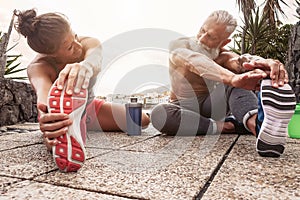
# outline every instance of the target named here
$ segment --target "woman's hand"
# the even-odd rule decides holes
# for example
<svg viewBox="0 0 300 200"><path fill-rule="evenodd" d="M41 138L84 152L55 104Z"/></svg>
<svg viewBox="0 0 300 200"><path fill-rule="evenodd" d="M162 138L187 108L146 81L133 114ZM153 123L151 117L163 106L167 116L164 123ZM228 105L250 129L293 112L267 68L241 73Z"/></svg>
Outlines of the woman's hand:
<svg viewBox="0 0 300 200"><path fill-rule="evenodd" d="M57 80L57 87L62 90L66 82L66 90L67 94L72 95L74 90L75 93L79 93L82 87L84 89L88 88L90 79L92 77L93 73L91 69L87 67L86 67L80 63L75 63L71 64L67 64L64 68L60 73Z"/></svg>
<svg viewBox="0 0 300 200"><path fill-rule="evenodd" d="M40 129L43 135L45 144L47 146L48 150L51 150L53 145L54 147L59 142L56 138L62 135L67 133L68 129L68 128L72 123L72 121L67 114L61 113L48 113L46 104L38 103L38 109L40 114L39 119L39 121Z"/></svg>

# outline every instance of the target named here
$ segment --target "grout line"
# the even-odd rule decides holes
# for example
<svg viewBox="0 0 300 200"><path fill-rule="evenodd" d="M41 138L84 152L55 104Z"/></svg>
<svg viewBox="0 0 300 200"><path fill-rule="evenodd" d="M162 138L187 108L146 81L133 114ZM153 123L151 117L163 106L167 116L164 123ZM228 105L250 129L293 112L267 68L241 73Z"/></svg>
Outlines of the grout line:
<svg viewBox="0 0 300 200"><path fill-rule="evenodd" d="M90 160L107 154L111 153L115 151L123 151L136 152L132 150L127 150L124 148L128 147L133 146L137 144L141 143L154 138L159 136L161 135L155 135L150 137L149 137L143 140L135 141L137 142L132 143L122 146L115 148L104 148L90 147L86 147L86 149L100 149L107 150L107 152L101 153L94 156L92 156L86 159L86 160Z"/></svg>
<svg viewBox="0 0 300 200"><path fill-rule="evenodd" d="M21 177L17 175L13 175L7 174L8 175L1 174L0 177L14 178L19 179L23 181L27 180L31 181L35 181L34 179L37 177L52 173L52 172L59 171L57 170L59 169L55 168L44 172L42 172L38 174L32 175L32 176L27 178L25 177Z"/></svg>
<svg viewBox="0 0 300 200"><path fill-rule="evenodd" d="M150 136L145 139L141 140L135 141L132 143L125 145L119 147L119 149L120 149L123 150L121 149L131 146L135 146L133 145L138 144L144 142L148 140L150 140L156 137L160 136L160 134L152 136Z"/></svg>
<svg viewBox="0 0 300 200"><path fill-rule="evenodd" d="M87 160L89 160L100 156L105 155L112 152L117 151L132 151L130 150L125 150L126 147L134 146L135 145L146 141L154 138L160 136L160 134L152 136L146 138L146 139L136 141L132 143L125 145L114 148L106 148L92 147L90 146L85 148L88 149L97 149L106 150L108 151L91 157L86 159Z"/></svg>
<svg viewBox="0 0 300 200"><path fill-rule="evenodd" d="M33 182L46 184L54 186L67 188L71 189L84 191L107 195L118 197L121 197L129 199L134 199L145 200L149 200L143 198L131 196L122 195L114 193L102 191L92 190L94 189L80 188L68 185L57 183L50 183L46 181L34 180L37 177L43 175L48 174L54 171L58 171L56 170L51 170L31 178L24 178L7 175L0 175L0 177L14 178L18 180L12 182L5 186L6 187L15 187L12 185L25 181L30 181L31 183Z"/></svg>
<svg viewBox="0 0 300 200"><path fill-rule="evenodd" d="M80 190L83 191L96 193L101 194L113 196L117 197L121 197L129 199L136 199L143 200L147 200L149 199L139 198L141 197L128 196L115 193L102 191L98 191L93 189L83 188L76 187L72 186L59 183L50 183L46 181L47 182L36 180L32 180L33 182L42 183L50 185L59 187L63 187L76 190Z"/></svg>
<svg viewBox="0 0 300 200"><path fill-rule="evenodd" d="M237 137L226 152L220 161L217 166L213 171L209 178L204 185L204 186L200 191L195 198L197 200L203 199L202 198L207 190L210 186L213 180L224 163L230 153L238 140L240 136L239 134Z"/></svg>
<svg viewBox="0 0 300 200"><path fill-rule="evenodd" d="M96 155L92 156L88 158L86 158L86 161L99 157L110 153L114 151L115 150L111 149L106 152L100 153ZM92 149L97 149L95 148L89 148Z"/></svg>
<svg viewBox="0 0 300 200"><path fill-rule="evenodd" d="M36 143L26 144L18 146L12 148L4 149L0 150L0 152L3 152L12 150L22 148L36 145L43 144L42 142L38 142ZM15 142L17 142L16 140Z"/></svg>

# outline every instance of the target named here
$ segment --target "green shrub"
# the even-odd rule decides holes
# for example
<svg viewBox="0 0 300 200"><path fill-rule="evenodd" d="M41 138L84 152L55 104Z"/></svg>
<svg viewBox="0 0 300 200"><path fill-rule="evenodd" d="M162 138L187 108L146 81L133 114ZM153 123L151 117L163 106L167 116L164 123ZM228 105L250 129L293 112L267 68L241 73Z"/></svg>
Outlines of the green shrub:
<svg viewBox="0 0 300 200"><path fill-rule="evenodd" d="M18 62L18 57L19 59L22 55L20 54L18 55L7 55L7 57L4 76L6 78L8 78L22 80L24 80L28 78L26 77L9 77L10 75L26 70L26 68L20 68L20 62ZM6 54L16 46L18 44L16 44L10 48L6 50ZM2 33L0 31L0 42L2 38Z"/></svg>

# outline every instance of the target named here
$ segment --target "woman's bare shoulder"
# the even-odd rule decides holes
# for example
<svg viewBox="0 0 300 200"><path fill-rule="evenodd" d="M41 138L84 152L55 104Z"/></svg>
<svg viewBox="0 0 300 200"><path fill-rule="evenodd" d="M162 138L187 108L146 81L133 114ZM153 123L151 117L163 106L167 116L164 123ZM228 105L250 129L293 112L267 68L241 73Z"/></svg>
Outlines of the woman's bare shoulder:
<svg viewBox="0 0 300 200"><path fill-rule="evenodd" d="M43 76L47 76L51 78L51 79L57 76L57 70L54 61L50 58L46 56L43 56L37 55L29 64L27 68L27 73L29 77Z"/></svg>

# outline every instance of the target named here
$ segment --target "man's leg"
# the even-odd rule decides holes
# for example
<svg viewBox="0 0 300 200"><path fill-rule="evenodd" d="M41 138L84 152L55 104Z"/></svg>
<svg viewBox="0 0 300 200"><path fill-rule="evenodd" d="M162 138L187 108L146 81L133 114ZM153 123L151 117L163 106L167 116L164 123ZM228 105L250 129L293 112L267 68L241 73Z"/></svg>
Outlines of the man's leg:
<svg viewBox="0 0 300 200"><path fill-rule="evenodd" d="M200 115L198 100L195 105L195 100L184 100L186 101L175 102L177 103L159 104L154 107L151 113L151 121L153 126L158 130L169 135L174 135L193 136L198 135L213 134L217 133L216 123L212 120L208 118L204 117Z"/></svg>
<svg viewBox="0 0 300 200"><path fill-rule="evenodd" d="M257 105L258 100L255 93L252 91L246 90L239 88L235 88L229 87L230 92L228 96L228 100L229 108L231 112L235 117L239 123L243 123L244 127L250 132L252 132L255 136L255 134L247 124L248 120L252 117L256 118L258 110L258 103Z"/></svg>
<svg viewBox="0 0 300 200"><path fill-rule="evenodd" d="M255 95L253 92L237 88L233 88L222 84L218 84L215 89L211 91L209 95L203 98L191 99L174 103L175 104L160 104L153 109L151 116L152 123L154 127L161 131L171 135L174 135L178 133L186 135L191 135L221 132L223 131L228 132L233 132L234 130L233 124L224 122L225 117L231 112L235 115L240 124L241 122L242 124L244 116L251 116L257 112L257 100Z"/></svg>
<svg viewBox="0 0 300 200"><path fill-rule="evenodd" d="M272 87L271 80L263 80L261 84L261 89L258 99L253 97L254 93L233 87L229 100L229 104L233 114L235 115L238 120L242 119L245 126L258 138L256 144L257 151L261 156L272 157L279 157L283 152L287 134L287 126L294 112L296 101L294 93L288 83L281 87L277 88ZM242 106L235 106L240 105Z"/></svg>
<svg viewBox="0 0 300 200"><path fill-rule="evenodd" d="M221 84L220 84L211 92L210 97L205 100L202 106L202 111L203 115L207 116L211 115L212 119L217 120L218 125L218 129L224 132L249 133L249 129L248 131L243 124L243 120L246 120L257 113L257 99L254 93L250 91L238 88L235 88ZM230 119L232 120L227 120L226 116L230 115L231 114L235 117Z"/></svg>

